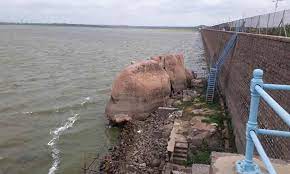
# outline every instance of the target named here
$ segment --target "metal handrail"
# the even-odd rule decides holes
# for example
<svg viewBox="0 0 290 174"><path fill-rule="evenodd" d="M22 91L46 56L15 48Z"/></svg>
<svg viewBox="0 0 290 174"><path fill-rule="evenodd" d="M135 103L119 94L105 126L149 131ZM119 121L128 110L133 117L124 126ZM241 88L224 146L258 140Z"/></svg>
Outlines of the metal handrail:
<svg viewBox="0 0 290 174"><path fill-rule="evenodd" d="M263 148L263 147L260 142L255 132L256 131L250 131L250 135L255 146L262 160L267 168L268 172L271 174L276 174L276 172L271 162Z"/></svg>
<svg viewBox="0 0 290 174"><path fill-rule="evenodd" d="M257 86L256 84L255 89L266 102L280 117L290 128L290 120L289 113L282 107L267 93L258 85Z"/></svg>
<svg viewBox="0 0 290 174"><path fill-rule="evenodd" d="M261 98L265 100L267 104L271 107L284 122L290 127L290 117L289 113L274 100L264 89L277 90L290 90L290 85L264 84L262 79L263 75L263 71L259 69L255 69L253 73L253 78L251 81L251 88L250 86L251 93L251 97L249 119L247 123L246 138L246 146L245 159L236 162L236 169L237 173L242 174L248 174L250 173L261 174L261 171L259 167L253 160L254 149L255 147L261 158L264 163L267 170L270 174L277 174L272 164L264 150L256 134L261 134L268 135L286 137L290 137L290 132L276 130L258 129L258 125L257 121L260 99Z"/></svg>

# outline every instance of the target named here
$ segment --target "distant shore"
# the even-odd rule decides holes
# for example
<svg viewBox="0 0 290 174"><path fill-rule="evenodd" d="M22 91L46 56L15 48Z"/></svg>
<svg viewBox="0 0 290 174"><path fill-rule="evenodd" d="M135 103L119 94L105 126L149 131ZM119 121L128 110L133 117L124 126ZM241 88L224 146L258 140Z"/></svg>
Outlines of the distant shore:
<svg viewBox="0 0 290 174"><path fill-rule="evenodd" d="M59 23L22 23L4 22L0 22L0 25L28 25L47 26L59 26L78 27L87 27L106 28L125 28L144 29L171 29L178 30L176 29L183 30L196 30L203 26L199 26L161 26L139 26L121 25L101 25L83 24L77 24Z"/></svg>

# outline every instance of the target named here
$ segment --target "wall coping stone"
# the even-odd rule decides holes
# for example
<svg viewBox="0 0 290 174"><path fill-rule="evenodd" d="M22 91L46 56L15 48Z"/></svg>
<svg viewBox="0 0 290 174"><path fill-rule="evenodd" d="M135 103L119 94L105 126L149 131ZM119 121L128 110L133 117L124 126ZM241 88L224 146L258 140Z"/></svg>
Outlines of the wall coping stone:
<svg viewBox="0 0 290 174"><path fill-rule="evenodd" d="M257 34L252 33L238 32L238 35L243 35L252 37L265 39L278 41L290 43L290 37L278 36L273 35ZM221 32L230 34L234 34L236 32L230 31L226 31L211 29L201 29L204 30L213 31L217 32Z"/></svg>

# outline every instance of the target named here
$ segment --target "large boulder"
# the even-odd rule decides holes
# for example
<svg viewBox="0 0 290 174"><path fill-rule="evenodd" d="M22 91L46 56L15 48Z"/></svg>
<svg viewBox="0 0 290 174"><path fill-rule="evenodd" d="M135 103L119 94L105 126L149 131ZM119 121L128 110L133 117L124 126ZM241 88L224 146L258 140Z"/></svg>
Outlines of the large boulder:
<svg viewBox="0 0 290 174"><path fill-rule="evenodd" d="M193 74L185 68L184 63L184 58L182 54L177 54L173 55L168 55L152 57L151 59L159 62L159 65L162 66L165 71L166 71L170 78L170 80L172 87L173 92L179 92L188 87L189 85L189 81L190 83L193 78Z"/></svg>
<svg viewBox="0 0 290 174"><path fill-rule="evenodd" d="M106 114L110 120L114 122L118 114L125 114L134 119L143 119L145 113L149 113L156 109L160 106L164 105L169 96L171 92L170 84L170 80L169 76L165 70L160 66L158 61L151 60L147 60L132 64L127 67L119 73L112 86L112 90L111 97L106 107Z"/></svg>

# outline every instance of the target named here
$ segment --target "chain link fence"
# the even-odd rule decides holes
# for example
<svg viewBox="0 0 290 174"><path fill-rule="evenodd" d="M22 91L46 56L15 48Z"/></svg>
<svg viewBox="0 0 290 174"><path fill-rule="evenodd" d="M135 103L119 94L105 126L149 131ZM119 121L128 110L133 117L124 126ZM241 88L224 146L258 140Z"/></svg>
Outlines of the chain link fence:
<svg viewBox="0 0 290 174"><path fill-rule="evenodd" d="M237 31L251 33L259 34L274 35L288 37L290 36L290 10L285 10L283 11L278 11L278 12L261 15L246 18L217 25L211 27L211 28L219 30L230 31Z"/></svg>

